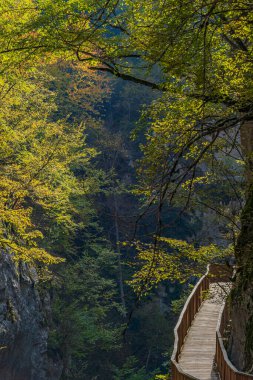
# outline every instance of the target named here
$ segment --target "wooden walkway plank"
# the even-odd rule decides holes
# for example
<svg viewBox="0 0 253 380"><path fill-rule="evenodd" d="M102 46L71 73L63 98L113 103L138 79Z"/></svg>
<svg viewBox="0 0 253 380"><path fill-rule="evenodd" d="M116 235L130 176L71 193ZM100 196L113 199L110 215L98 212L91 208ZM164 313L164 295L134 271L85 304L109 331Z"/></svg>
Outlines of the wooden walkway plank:
<svg viewBox="0 0 253 380"><path fill-rule="evenodd" d="M214 369L214 363L216 339L216 331L219 315L223 304L225 300L224 293L224 283L222 288L218 283L215 283L210 286L210 297L204 301L194 319L185 339L179 359L179 364L184 372L200 380L219 380L219 376Z"/></svg>

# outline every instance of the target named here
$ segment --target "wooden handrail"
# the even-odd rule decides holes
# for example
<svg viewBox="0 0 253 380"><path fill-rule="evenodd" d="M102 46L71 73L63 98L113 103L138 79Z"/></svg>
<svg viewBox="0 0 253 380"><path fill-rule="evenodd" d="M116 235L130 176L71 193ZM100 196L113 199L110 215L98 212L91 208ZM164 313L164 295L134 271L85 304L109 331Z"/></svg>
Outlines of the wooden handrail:
<svg viewBox="0 0 253 380"><path fill-rule="evenodd" d="M223 307L221 311L217 327L216 336L216 347L215 360L220 377L221 380L253 380L253 375L252 375L238 371L230 361L225 348L223 342L224 331L228 323L230 314L229 311L229 306L227 301Z"/></svg>
<svg viewBox="0 0 253 380"><path fill-rule="evenodd" d="M178 362L179 357L185 338L195 316L199 310L204 298L205 292L209 290L210 284L218 281L221 282L227 282L231 276L231 270L223 265L215 264L210 264L207 268L207 272L203 275L195 286L187 300L181 313L178 321L176 326L174 330L175 339L174 344L174 348L173 353L171 358L172 376L172 380L198 380L198 379L184 372L180 366Z"/></svg>

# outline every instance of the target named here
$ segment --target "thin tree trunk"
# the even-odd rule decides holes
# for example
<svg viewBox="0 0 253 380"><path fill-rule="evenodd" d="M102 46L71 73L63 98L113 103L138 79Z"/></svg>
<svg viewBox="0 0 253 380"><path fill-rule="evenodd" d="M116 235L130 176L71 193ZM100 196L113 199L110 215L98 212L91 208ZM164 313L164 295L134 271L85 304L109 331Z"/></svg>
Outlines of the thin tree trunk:
<svg viewBox="0 0 253 380"><path fill-rule="evenodd" d="M150 346L148 353L145 366L146 372L148 368L148 367L151 354L151 348Z"/></svg>
<svg viewBox="0 0 253 380"><path fill-rule="evenodd" d="M116 249L118 257L118 262L119 278L120 294L122 307L123 309L123 315L125 319L126 317L126 306L125 297L124 286L123 275L121 258L120 243L119 229L118 220L118 206L117 199L115 194L113 194L114 203L115 215L114 219L115 221L115 231Z"/></svg>

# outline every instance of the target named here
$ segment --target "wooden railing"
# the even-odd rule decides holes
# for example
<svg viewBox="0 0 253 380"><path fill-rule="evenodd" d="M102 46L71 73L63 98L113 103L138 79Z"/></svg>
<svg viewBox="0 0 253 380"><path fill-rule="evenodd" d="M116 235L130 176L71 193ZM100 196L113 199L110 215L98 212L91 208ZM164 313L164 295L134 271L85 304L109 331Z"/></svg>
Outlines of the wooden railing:
<svg viewBox="0 0 253 380"><path fill-rule="evenodd" d="M224 333L230 319L229 304L225 303L221 312L216 333L216 349L215 360L220 377L221 380L253 380L253 375L252 375L238 371L233 365L228 358L226 350L223 343L224 339Z"/></svg>
<svg viewBox="0 0 253 380"><path fill-rule="evenodd" d="M227 282L231 276L231 270L229 270L223 265L218 265L212 264L208 266L206 274L200 279L194 288L186 302L183 309L181 313L177 324L174 331L175 337L174 348L173 353L171 358L172 376L172 380L198 380L198 379L184 372L181 368L178 362L179 357L185 338L195 316L199 310L205 296L205 292L209 290L210 284L216 282ZM228 380L229 378L225 379Z"/></svg>

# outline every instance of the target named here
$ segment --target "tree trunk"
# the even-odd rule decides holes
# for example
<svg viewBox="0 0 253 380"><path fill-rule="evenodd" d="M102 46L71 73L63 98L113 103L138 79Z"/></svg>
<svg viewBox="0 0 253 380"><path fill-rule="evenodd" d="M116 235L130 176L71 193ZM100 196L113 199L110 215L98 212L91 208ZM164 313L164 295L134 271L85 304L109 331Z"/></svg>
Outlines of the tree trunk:
<svg viewBox="0 0 253 380"><path fill-rule="evenodd" d="M244 124L241 128L241 137L242 151L246 161L246 168L245 173L247 189L246 190L246 203L241 216L241 231L239 235L235 254L236 256L237 269L235 287L232 292L232 331L230 343L230 357L235 366L242 371L253 372L253 183L252 174L253 162L252 158L253 148L253 121Z"/></svg>
<svg viewBox="0 0 253 380"><path fill-rule="evenodd" d="M121 302L123 311L123 315L125 319L127 314L126 311L126 305L125 298L124 285L122 267L121 257L120 244L119 230L118 219L118 205L115 193L113 196L114 200L115 216L115 233L116 247L118 258L118 267L120 292Z"/></svg>

